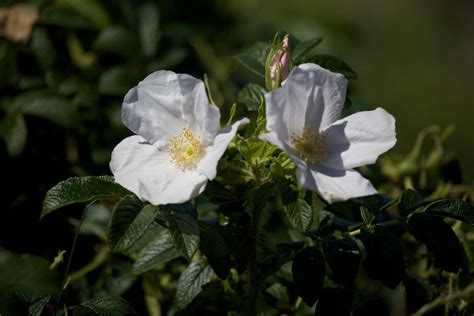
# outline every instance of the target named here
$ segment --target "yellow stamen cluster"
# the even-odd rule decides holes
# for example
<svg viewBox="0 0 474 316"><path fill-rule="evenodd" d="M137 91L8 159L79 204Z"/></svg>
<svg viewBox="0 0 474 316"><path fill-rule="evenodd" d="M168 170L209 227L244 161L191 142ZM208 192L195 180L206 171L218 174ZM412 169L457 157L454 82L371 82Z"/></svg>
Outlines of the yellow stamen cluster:
<svg viewBox="0 0 474 316"><path fill-rule="evenodd" d="M291 138L292 143L295 154L305 161L309 163L314 163L321 162L327 159L327 155L328 147L326 138L317 130L308 126L304 126L302 134L298 135L299 136L293 135Z"/></svg>
<svg viewBox="0 0 474 316"><path fill-rule="evenodd" d="M195 167L196 163L201 159L204 153L204 149L199 139L200 138L196 138L189 127L183 129L180 135L173 137L170 141L168 145L168 150L170 154L171 162L184 171L191 168Z"/></svg>

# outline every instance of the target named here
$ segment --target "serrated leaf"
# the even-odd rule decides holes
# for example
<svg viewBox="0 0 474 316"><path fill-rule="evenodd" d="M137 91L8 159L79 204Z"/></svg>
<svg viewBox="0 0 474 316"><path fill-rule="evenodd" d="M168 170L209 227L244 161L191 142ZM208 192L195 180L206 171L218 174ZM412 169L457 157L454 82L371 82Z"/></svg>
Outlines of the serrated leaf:
<svg viewBox="0 0 474 316"><path fill-rule="evenodd" d="M264 95L266 92L265 88L257 84L249 83L243 89L239 91L238 96L238 101L246 104L247 109L250 111L257 111L259 106L264 102Z"/></svg>
<svg viewBox="0 0 474 316"><path fill-rule="evenodd" d="M265 42L257 42L253 46L241 53L234 56L239 62L251 71L263 78L265 77L265 69L266 59L268 54L270 50L270 44Z"/></svg>
<svg viewBox="0 0 474 316"><path fill-rule="evenodd" d="M319 65L324 68L333 72L340 73L344 75L348 79L356 79L357 77L356 73L342 60L335 56L322 54L314 55L304 58L303 58L305 63L314 63Z"/></svg>
<svg viewBox="0 0 474 316"><path fill-rule="evenodd" d="M133 266L133 274L140 274L157 267L164 263L165 263L180 256L180 254L175 247L170 234L168 230L158 231L158 235L156 235L154 239L141 250Z"/></svg>
<svg viewBox="0 0 474 316"><path fill-rule="evenodd" d="M434 215L452 218L462 221L466 223L474 226L474 207L471 203L461 200L443 200L432 203L428 206L426 212L432 215Z"/></svg>
<svg viewBox="0 0 474 316"><path fill-rule="evenodd" d="M286 206L284 206L284 210L288 217L291 223L299 230L303 232L307 230L311 226L313 218L313 212L311 207L303 198L298 198L295 202L291 203Z"/></svg>
<svg viewBox="0 0 474 316"><path fill-rule="evenodd" d="M125 316L137 314L135 312L126 300L118 296L109 296L107 297L100 297L91 299L87 301L83 302L76 308L82 310L87 309L89 316L91 312L93 315L106 316Z"/></svg>
<svg viewBox="0 0 474 316"><path fill-rule="evenodd" d="M293 281L297 295L301 297L308 306L312 306L317 300L323 287L324 278L326 273L325 262L324 258L320 250L313 246L304 248L301 252L297 254L293 261L292 268Z"/></svg>
<svg viewBox="0 0 474 316"><path fill-rule="evenodd" d="M178 281L176 296L177 306L180 310L184 308L201 292L203 286L211 281L214 277L214 272L208 263L208 261L202 258L192 262L182 273Z"/></svg>
<svg viewBox="0 0 474 316"><path fill-rule="evenodd" d="M400 216L405 217L407 216L413 211L420 205L424 202L423 198L415 191L410 189L406 189L401 195L399 199L398 211L399 211Z"/></svg>
<svg viewBox="0 0 474 316"><path fill-rule="evenodd" d="M408 228L410 233L420 242L424 243L428 249L433 254L434 260L434 265L446 271L455 273L461 268L463 253L463 248L458 238L450 226L441 218L425 213L413 213L408 219Z"/></svg>
<svg viewBox="0 0 474 316"><path fill-rule="evenodd" d="M118 202L115 208L110 221L108 237L108 242L112 252L127 254L132 246L135 244L146 231L148 227L152 224L157 214L157 207L152 205L143 206L143 203L136 196L126 196Z"/></svg>
<svg viewBox="0 0 474 316"><path fill-rule="evenodd" d="M361 240L363 241L367 254L366 260L364 262L367 267L367 272L369 277L376 280L380 280L383 284L392 289L396 288L401 281L404 275L404 259L402 249L399 240L387 227L376 225L372 231L361 230Z"/></svg>
<svg viewBox="0 0 474 316"><path fill-rule="evenodd" d="M347 289L339 288L324 288L321 293L319 297L318 301L315 307L315 315L319 315L323 316L327 315L336 316L350 316L351 314L354 295L352 291Z"/></svg>
<svg viewBox="0 0 474 316"><path fill-rule="evenodd" d="M338 283L345 286L350 287L353 283L358 273L361 257L359 249L355 241L351 238L345 237L338 239L336 237L330 236L331 237L324 238L322 244L322 248L327 262L331 270L333 280Z"/></svg>
<svg viewBox="0 0 474 316"><path fill-rule="evenodd" d="M215 272L221 279L225 279L232 265L231 258L231 253L224 237L220 231L226 228L217 225L213 225L203 222L199 222L200 236L200 249L207 259L209 264Z"/></svg>
<svg viewBox="0 0 474 316"><path fill-rule="evenodd" d="M41 316L42 312L49 301L50 300L50 296L46 296L46 297L41 298L31 303L28 310L29 316Z"/></svg>
<svg viewBox="0 0 474 316"><path fill-rule="evenodd" d="M145 55L150 57L154 55L158 47L160 33L159 32L159 11L157 5L151 2L147 2L138 8L138 29L142 48Z"/></svg>
<svg viewBox="0 0 474 316"><path fill-rule="evenodd" d="M111 27L104 29L98 36L94 44L94 49L101 51L115 53L125 57L132 57L137 55L137 48L139 43L134 34L129 30L121 26L111 26Z"/></svg>
<svg viewBox="0 0 474 316"><path fill-rule="evenodd" d="M7 151L10 156L17 156L23 152L26 144L27 136L27 127L25 121L23 117L20 113L11 113L2 121L0 127L1 135L5 142L7 146Z"/></svg>
<svg viewBox="0 0 474 316"><path fill-rule="evenodd" d="M193 256L197 250L199 246L199 228L198 223L196 219L186 214L178 213L170 213L166 212L164 215L168 223L173 242L175 246L182 256L186 258L187 260L191 260Z"/></svg>
<svg viewBox="0 0 474 316"><path fill-rule="evenodd" d="M50 213L60 208L71 204L80 203L103 199L117 199L130 193L130 192L115 182L113 178L109 176L88 176L84 177L73 177L60 182L48 191L44 200L41 214L41 218Z"/></svg>
<svg viewBox="0 0 474 316"><path fill-rule="evenodd" d="M292 52L291 51L292 58L295 62L296 64L300 64L298 60L304 57L308 54L312 52L310 51L315 47L322 41L322 37L317 37L310 40L304 41L302 41L296 44L294 48L291 48Z"/></svg>
<svg viewBox="0 0 474 316"><path fill-rule="evenodd" d="M102 73L99 79L98 91L102 94L107 95L117 96L121 96L125 95L128 91L138 83L139 79L124 66L116 66L107 70Z"/></svg>

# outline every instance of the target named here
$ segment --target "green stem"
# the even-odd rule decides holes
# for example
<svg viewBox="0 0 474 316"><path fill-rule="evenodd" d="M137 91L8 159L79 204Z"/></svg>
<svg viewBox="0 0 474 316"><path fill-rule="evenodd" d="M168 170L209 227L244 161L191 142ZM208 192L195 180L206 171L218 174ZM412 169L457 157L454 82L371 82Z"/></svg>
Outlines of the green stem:
<svg viewBox="0 0 474 316"><path fill-rule="evenodd" d="M251 247L250 251L249 260L247 268L247 281L245 306L243 307L242 314L244 316L252 316L256 315L257 306L257 302L259 286L257 256L257 247L258 225L258 211L252 208L252 224L250 230Z"/></svg>

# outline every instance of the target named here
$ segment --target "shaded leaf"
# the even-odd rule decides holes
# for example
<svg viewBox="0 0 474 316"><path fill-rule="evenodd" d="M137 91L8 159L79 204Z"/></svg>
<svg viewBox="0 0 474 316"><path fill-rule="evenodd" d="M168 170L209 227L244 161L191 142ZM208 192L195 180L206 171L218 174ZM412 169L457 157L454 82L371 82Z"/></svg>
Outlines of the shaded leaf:
<svg viewBox="0 0 474 316"><path fill-rule="evenodd" d="M115 182L113 178L109 176L87 176L85 177L73 177L60 182L48 191L44 200L41 215L42 217L64 206L76 203L80 203L103 199L116 199L131 193L130 192Z"/></svg>
<svg viewBox="0 0 474 316"><path fill-rule="evenodd" d="M415 191L410 189L406 189L401 195L399 199L398 211L399 211L400 216L405 217L407 216L419 206L424 201L422 197Z"/></svg>
<svg viewBox="0 0 474 316"><path fill-rule="evenodd" d="M137 55L137 48L139 44L137 40L135 35L129 30L121 26L111 26L100 33L97 38L94 44L95 49L101 51L115 53L125 57L132 57Z"/></svg>
<svg viewBox="0 0 474 316"><path fill-rule="evenodd" d="M466 201L460 200L441 200L441 201L433 203L427 207L427 213L434 215L447 217L456 219L464 222L474 226L474 206L470 203Z"/></svg>
<svg viewBox="0 0 474 316"><path fill-rule="evenodd" d="M23 152L26 144L27 136L27 127L24 119L22 114L16 113L11 113L2 121L0 126L1 136L4 140L6 144L8 154L12 156L17 156Z"/></svg>
<svg viewBox="0 0 474 316"><path fill-rule="evenodd" d="M48 33L46 29L39 27L35 27L33 31L30 44L33 53L41 66L44 70L48 69L53 66L55 59L56 55L56 51Z"/></svg>
<svg viewBox="0 0 474 316"><path fill-rule="evenodd" d="M270 50L270 44L265 42L257 42L253 46L241 53L234 56L239 62L251 71L263 78L265 77L265 69L266 59L268 54Z"/></svg>
<svg viewBox="0 0 474 316"><path fill-rule="evenodd" d="M40 16L39 23L45 25L58 26L63 28L84 29L97 29L97 26L91 23L90 19L84 16L78 14L73 8L61 5L54 4L43 7L45 8L41 10Z"/></svg>
<svg viewBox="0 0 474 316"><path fill-rule="evenodd" d="M284 210L292 224L299 230L304 232L311 226L313 218L313 211L310 205L302 198L298 198L295 202L291 203L286 206L284 206Z"/></svg>
<svg viewBox="0 0 474 316"><path fill-rule="evenodd" d="M182 256L189 260L193 257L199 246L199 228L198 223L196 219L186 214L178 213L174 213L164 212L164 215L168 223L172 238L173 242L175 246Z"/></svg>
<svg viewBox="0 0 474 316"><path fill-rule="evenodd" d="M250 111L257 111L259 106L264 102L264 95L266 92L265 88L257 84L249 83L243 89L239 91L238 96L238 101L246 104L247 109Z"/></svg>
<svg viewBox="0 0 474 316"><path fill-rule="evenodd" d="M50 296L46 296L46 297L41 298L32 302L28 309L29 315L30 316L41 316L42 314L42 312L49 301L50 300Z"/></svg>
<svg viewBox="0 0 474 316"><path fill-rule="evenodd" d="M324 257L319 249L313 246L305 248L294 257L292 268L293 281L297 295L301 297L308 306L312 306L317 300L323 287L324 278L326 273Z"/></svg>
<svg viewBox="0 0 474 316"><path fill-rule="evenodd" d="M317 37L310 40L304 41L302 41L296 44L294 48L291 48L291 52L292 58L295 62L296 64L300 64L299 60L304 57L308 54L312 52L310 51L317 46L322 40L322 38L321 37Z"/></svg>
<svg viewBox="0 0 474 316"><path fill-rule="evenodd" d="M349 287L352 285L358 273L361 259L360 251L355 241L351 238L345 237L338 239L334 236L330 236L322 240L322 247L325 257L332 274L332 279L339 284Z"/></svg>
<svg viewBox="0 0 474 316"><path fill-rule="evenodd" d="M177 305L179 309L183 309L185 307L201 292L203 285L207 284L212 280L214 276L214 272L205 259L201 258L201 259L191 262L189 266L182 273L178 281L176 296Z"/></svg>
<svg viewBox="0 0 474 316"><path fill-rule="evenodd" d="M231 256L226 240L219 230L225 230L225 228L218 225L213 225L203 222L199 222L200 236L200 249L206 257L209 264L216 273L221 279L225 279L232 265Z"/></svg>
<svg viewBox="0 0 474 316"><path fill-rule="evenodd" d="M403 281L405 287L406 295L406 307L409 314L415 313L417 310L430 301L430 299L428 291L428 287L423 284L421 280L406 276Z"/></svg>
<svg viewBox="0 0 474 316"><path fill-rule="evenodd" d="M159 13L157 5L151 2L147 2L138 8L138 29L142 48L145 55L150 57L154 55L158 47L160 33L159 32Z"/></svg>
<svg viewBox="0 0 474 316"><path fill-rule="evenodd" d="M106 27L111 24L111 20L106 9L102 5L102 3L94 0L61 0L60 3L62 6L71 8L82 16L86 17L90 22L92 24L99 29L107 28Z"/></svg>
<svg viewBox="0 0 474 316"><path fill-rule="evenodd" d="M158 233L153 240L142 249L139 254L133 266L133 274L140 274L149 270L156 268L162 264L167 262L180 256L180 254L176 249L169 231L166 230L162 231L157 231Z"/></svg>
<svg viewBox="0 0 474 316"><path fill-rule="evenodd" d="M314 55L304 58L304 62L314 63L319 65L324 68L333 72L340 73L344 75L348 79L353 79L358 78L356 74L344 61L335 56L322 54Z"/></svg>
<svg viewBox="0 0 474 316"><path fill-rule="evenodd" d="M121 316L132 315L136 314L135 312L126 300L118 296L109 296L107 297L100 297L91 299L87 301L81 303L75 310L77 309L83 312L84 315L90 315L92 312L92 315L109 316Z"/></svg>
<svg viewBox="0 0 474 316"><path fill-rule="evenodd" d="M132 74L126 67L122 66L116 66L107 70L102 73L99 79L98 90L101 94L108 95L117 96L121 96L125 95L128 91L138 83L139 79L136 75Z"/></svg>
<svg viewBox="0 0 474 316"><path fill-rule="evenodd" d="M317 302L314 315L319 316L350 316L351 314L354 295L352 291L347 289L339 288L324 288L321 293Z"/></svg>
<svg viewBox="0 0 474 316"><path fill-rule="evenodd" d="M392 289L398 286L404 275L404 261L402 249L398 239L387 227L376 225L373 230L369 231L365 230L361 230L361 239L365 246L367 254L366 260L363 262L366 264L368 276L373 279L380 280L383 284Z"/></svg>
<svg viewBox="0 0 474 316"><path fill-rule="evenodd" d="M450 226L441 218L429 214L421 213L413 213L408 219L408 228L410 233L420 242L424 243L428 249L433 254L434 260L434 265L448 272L456 272L461 268L463 253L463 249L458 238Z"/></svg>
<svg viewBox="0 0 474 316"><path fill-rule="evenodd" d="M157 214L157 207L152 205L147 205L143 207L143 203L136 196L126 196L118 202L115 208L110 221L108 237L108 242L112 252L127 254L135 242L139 240L141 236L145 233L147 229L153 222Z"/></svg>

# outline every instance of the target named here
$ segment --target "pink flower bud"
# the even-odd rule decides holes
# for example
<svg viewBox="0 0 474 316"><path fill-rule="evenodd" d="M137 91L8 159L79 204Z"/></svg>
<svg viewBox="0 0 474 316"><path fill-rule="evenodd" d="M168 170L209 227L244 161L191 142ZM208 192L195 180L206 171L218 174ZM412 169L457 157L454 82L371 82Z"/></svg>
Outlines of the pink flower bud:
<svg viewBox="0 0 474 316"><path fill-rule="evenodd" d="M274 46L270 52L267 61L267 75L269 71L269 82L267 82L267 87L271 90L276 88L280 86L282 81L286 79L291 69L291 62L289 42L289 37L290 36L286 35L281 42L277 43L274 42Z"/></svg>

